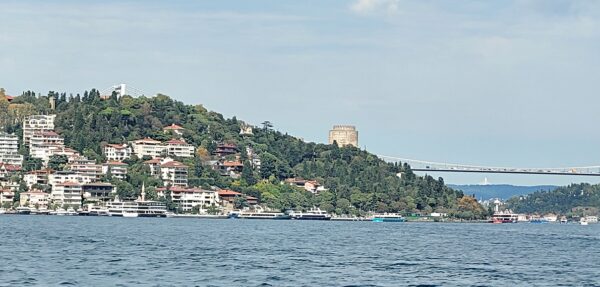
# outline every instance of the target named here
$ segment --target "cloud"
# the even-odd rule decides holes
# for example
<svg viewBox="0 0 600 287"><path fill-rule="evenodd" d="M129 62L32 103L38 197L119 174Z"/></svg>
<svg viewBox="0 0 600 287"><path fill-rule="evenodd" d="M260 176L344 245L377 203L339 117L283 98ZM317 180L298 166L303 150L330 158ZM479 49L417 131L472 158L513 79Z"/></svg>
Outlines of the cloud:
<svg viewBox="0 0 600 287"><path fill-rule="evenodd" d="M396 13L399 9L399 0L358 0L351 5L350 8L353 12L360 14L367 14L383 12L390 13Z"/></svg>

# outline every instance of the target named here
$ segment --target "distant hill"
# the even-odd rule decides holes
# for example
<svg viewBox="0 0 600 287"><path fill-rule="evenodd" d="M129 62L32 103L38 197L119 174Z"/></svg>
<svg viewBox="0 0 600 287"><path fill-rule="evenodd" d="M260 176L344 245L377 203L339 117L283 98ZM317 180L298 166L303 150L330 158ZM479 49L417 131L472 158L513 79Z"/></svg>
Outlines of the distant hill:
<svg viewBox="0 0 600 287"><path fill-rule="evenodd" d="M548 191L552 191L559 187L557 186L548 185L528 186L517 186L505 184L499 184L495 185L448 185L449 187L463 191L466 194L470 195L475 194L476 199L485 199L496 198L507 199L514 196L530 194L541 190Z"/></svg>

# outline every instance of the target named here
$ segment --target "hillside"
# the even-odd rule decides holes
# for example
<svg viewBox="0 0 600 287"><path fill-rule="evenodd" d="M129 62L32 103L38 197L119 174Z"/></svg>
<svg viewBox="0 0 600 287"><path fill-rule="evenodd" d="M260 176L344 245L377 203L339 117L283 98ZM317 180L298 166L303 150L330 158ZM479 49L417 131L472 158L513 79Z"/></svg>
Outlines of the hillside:
<svg viewBox="0 0 600 287"><path fill-rule="evenodd" d="M592 185L585 183L580 184L574 184L564 187L559 187L552 191L538 191L523 197L514 197L507 201L508 207L512 209L516 212L527 213L553 213L566 214L575 213L575 215L582 215L577 213L587 210L596 213L600 207L600 185Z"/></svg>
<svg viewBox="0 0 600 287"><path fill-rule="evenodd" d="M466 194L475 196L475 198L480 199L487 200L493 198L498 198L506 200L514 196L518 196L530 194L537 191L551 191L559 187L556 186L547 185L531 186L518 186L503 184L491 184L489 185L449 185L451 188L463 191Z"/></svg>
<svg viewBox="0 0 600 287"><path fill-rule="evenodd" d="M407 165L385 163L372 154L357 148L304 142L298 138L273 130L267 121L259 128L234 118L225 119L221 114L207 110L201 105L187 105L164 95L134 98L127 96L102 99L96 89L81 95L71 96L50 92L48 96L37 97L34 93L28 92L13 99L11 105L25 106L30 114L56 114L56 132L63 136L65 145L78 151L88 158L103 163L106 159L101 148L107 144L118 144L145 138L161 141L168 141L173 136L162 131L164 127L175 124L185 128L181 138L196 148L195 157L177 159L190 167L189 185L195 186L227 188L256 197L264 204L277 209L305 209L315 206L340 214L356 214L367 211L412 213L438 211L469 218L483 216L484 210L461 192L447 187L441 178L437 180L429 176L421 177L415 175ZM111 180L118 186L119 195L133 197L137 195L143 181L151 191L164 184L150 176L143 160L134 157L126 162L131 166L126 181ZM315 195L302 189L282 182L291 178L302 178L316 181L326 189ZM243 162L243 169L238 176L225 176L214 169L214 163L227 160ZM22 114L3 113L7 117L5 130L22 136ZM237 147L238 154L221 157L215 155L219 144L229 144ZM25 171L41 168L40 162L27 156L24 166ZM252 134L243 134L239 131L246 126L253 127ZM54 98L56 102L54 111L50 107L49 98ZM260 160L260 168L252 163L255 159ZM26 147L21 147L20 152L27 155Z"/></svg>

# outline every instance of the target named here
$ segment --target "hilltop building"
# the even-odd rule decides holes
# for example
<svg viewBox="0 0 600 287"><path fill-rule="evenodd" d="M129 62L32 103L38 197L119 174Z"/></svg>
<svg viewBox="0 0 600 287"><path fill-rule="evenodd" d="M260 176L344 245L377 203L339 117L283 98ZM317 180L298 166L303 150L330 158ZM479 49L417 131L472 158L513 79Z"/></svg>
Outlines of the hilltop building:
<svg viewBox="0 0 600 287"><path fill-rule="evenodd" d="M131 147L130 147L126 144L107 144L104 148L104 153L106 157L109 161L122 161L130 158L132 154L132 152Z"/></svg>
<svg viewBox="0 0 600 287"><path fill-rule="evenodd" d="M57 115L33 115L25 118L23 124L23 139L24 145L29 145L31 137L37 132L54 131L54 121Z"/></svg>
<svg viewBox="0 0 600 287"><path fill-rule="evenodd" d="M358 148L358 132L354 126L348 125L335 125L331 131L330 129L329 136L329 144L336 142L339 147L344 147L342 146L350 145Z"/></svg>

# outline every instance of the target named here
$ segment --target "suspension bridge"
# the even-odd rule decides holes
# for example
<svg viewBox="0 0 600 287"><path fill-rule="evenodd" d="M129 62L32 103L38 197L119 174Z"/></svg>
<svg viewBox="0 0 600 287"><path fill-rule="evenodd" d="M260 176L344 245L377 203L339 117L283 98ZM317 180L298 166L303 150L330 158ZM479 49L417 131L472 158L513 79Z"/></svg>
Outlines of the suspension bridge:
<svg viewBox="0 0 600 287"><path fill-rule="evenodd" d="M600 176L600 165L596 166L564 167L536 168L508 167L498 167L445 163L418 160L379 155L380 158L388 162L398 162L410 164L412 171L431 172L464 173L482 173L505 174L523 174L546 175L571 176Z"/></svg>

